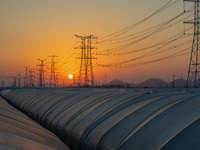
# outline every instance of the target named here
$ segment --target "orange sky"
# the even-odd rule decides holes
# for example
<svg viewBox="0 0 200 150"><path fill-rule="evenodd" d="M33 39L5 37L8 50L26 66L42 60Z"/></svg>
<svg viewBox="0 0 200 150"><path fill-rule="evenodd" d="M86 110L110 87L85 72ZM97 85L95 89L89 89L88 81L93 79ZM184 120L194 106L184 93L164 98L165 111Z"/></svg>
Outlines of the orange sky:
<svg viewBox="0 0 200 150"><path fill-rule="evenodd" d="M103 0L99 1L89 0L84 1L80 0L56 0L36 0L32 1L18 0L2 0L0 3L0 49L1 53L0 58L0 76L5 76L16 75L20 71L23 75L24 70L23 66L29 66L36 69L38 63L37 59L46 59L46 70L49 71L50 65L50 59L47 55L57 55L57 70L62 76L72 74L78 76L80 61L75 58L80 57L80 50L72 48L80 45L80 40L76 39L74 33L82 36L91 35L98 36L100 41L102 37L111 34L134 24L148 16L157 10L167 2L166 0L142 0L138 2L130 0ZM139 82L151 77L156 77L161 78L167 81L171 81L173 73L180 77L181 75L186 79L190 54L175 58L166 60L151 64L136 67L124 68L114 68L96 67L96 64L108 64L127 60L138 57L154 49L150 49L147 51L120 56L104 56L96 55L97 60L93 60L95 80L101 83L106 75L108 81L115 79L120 79L129 82ZM119 37L122 37L136 33L157 25L174 17L183 11L183 1L179 1L167 9L148 20L142 24ZM116 53L131 51L147 47L167 39L178 33L183 32L184 28L183 21L171 27L125 49L119 49ZM168 46L174 46L187 41L191 42L184 46L135 61L131 62L131 64L144 62L161 58L169 55L191 46L192 42L192 35L187 37ZM106 43L100 44L92 43L98 48L97 53L123 45L124 44L112 44ZM189 15L185 14L180 18L177 21ZM186 25L187 29L191 25ZM187 7L192 6L189 3ZM191 29L188 33L192 33Z"/></svg>

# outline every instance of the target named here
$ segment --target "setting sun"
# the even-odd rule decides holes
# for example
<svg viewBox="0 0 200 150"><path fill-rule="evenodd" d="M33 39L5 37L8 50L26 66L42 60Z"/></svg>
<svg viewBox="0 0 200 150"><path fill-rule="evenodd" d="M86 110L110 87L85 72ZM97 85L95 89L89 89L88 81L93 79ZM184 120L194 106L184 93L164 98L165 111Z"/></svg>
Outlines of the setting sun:
<svg viewBox="0 0 200 150"><path fill-rule="evenodd" d="M69 77L67 78L72 79L73 77L73 75L71 74L67 76Z"/></svg>

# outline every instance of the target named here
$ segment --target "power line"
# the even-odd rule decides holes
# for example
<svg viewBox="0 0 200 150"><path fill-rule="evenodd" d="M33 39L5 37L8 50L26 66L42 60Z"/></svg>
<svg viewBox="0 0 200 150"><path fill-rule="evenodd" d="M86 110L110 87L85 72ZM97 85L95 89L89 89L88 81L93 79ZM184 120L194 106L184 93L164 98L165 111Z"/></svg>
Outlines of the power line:
<svg viewBox="0 0 200 150"><path fill-rule="evenodd" d="M106 38L111 37L109 40L115 38L120 36L126 33L136 27L143 23L152 17L168 8L179 1L180 0L174 0L176 1L172 0L170 0L160 8L150 15L134 24L121 30L114 33L108 35L101 38L99 39L107 39L103 41L105 41L109 39Z"/></svg>
<svg viewBox="0 0 200 150"><path fill-rule="evenodd" d="M158 28L157 29L150 33L136 40L120 46L110 49L102 51L103 52L108 52L103 54L101 53L99 54L103 55L107 55L109 53L115 52L119 50L122 50L129 47L150 37L157 33L158 33L172 27L174 25L183 21L183 19L179 20L178 21L173 23L174 24L168 24L172 22L184 14L183 12L181 13L175 17L158 25L157 24Z"/></svg>
<svg viewBox="0 0 200 150"><path fill-rule="evenodd" d="M120 52L116 53L112 52L104 54L98 54L100 55L104 55L108 56L111 55L116 56L120 56L130 54L136 53L149 50L150 49L157 47L159 47L154 50L158 49L158 50L176 41L186 37L182 32L179 33L165 40L149 46L142 48L134 50L126 51L119 53ZM184 30L186 31L188 31L193 28L191 27L187 29Z"/></svg>
<svg viewBox="0 0 200 150"><path fill-rule="evenodd" d="M183 11L182 13L181 13L177 16L169 20L164 22L152 27L141 31L127 36L118 38L113 40L109 40L112 42L108 44L115 44L124 43L138 38L143 37L146 35L148 35L150 33L154 32L154 31L162 29L162 27L163 27L168 24L172 22L180 17L184 15ZM191 17L192 16L194 15L189 15L185 17L170 25L170 27L171 27L181 22L182 24L182 21ZM131 37L133 38L128 38Z"/></svg>
<svg viewBox="0 0 200 150"><path fill-rule="evenodd" d="M137 67L139 66L146 65L153 63L159 62L165 60L173 58L176 58L190 53L188 52L187 51L191 48L189 47L185 49L180 51L164 57L157 59L149 61L139 63L123 64L117 64L110 66L112 65L108 65L100 64L97 66L106 67L121 68Z"/></svg>
<svg viewBox="0 0 200 150"><path fill-rule="evenodd" d="M185 49L170 55L157 59L150 61L139 63L134 64L130 64L126 66L123 67L136 67L144 65L146 65L158 62L169 59L175 58L189 54L188 49L189 51L191 47L189 47Z"/></svg>
<svg viewBox="0 0 200 150"><path fill-rule="evenodd" d="M155 44L147 47L135 50L133 50L125 52L119 53L115 53L112 55L119 56L125 55L129 54L132 54L138 52L146 51L151 49L155 47L158 47L154 49L153 52L161 49L174 42L178 40L183 39L182 35L181 37L179 37L170 41L166 41ZM176 47L184 45L189 43L190 42L192 41L186 41L188 42L183 41L185 42L181 43L181 45L176 45L172 47ZM185 35L184 39L186 37Z"/></svg>

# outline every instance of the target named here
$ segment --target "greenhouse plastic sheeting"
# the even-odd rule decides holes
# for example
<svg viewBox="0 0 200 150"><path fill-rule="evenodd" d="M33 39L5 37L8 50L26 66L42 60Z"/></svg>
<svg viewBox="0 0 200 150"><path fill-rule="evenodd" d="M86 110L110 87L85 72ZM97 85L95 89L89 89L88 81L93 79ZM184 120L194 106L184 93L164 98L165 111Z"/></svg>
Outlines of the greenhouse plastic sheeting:
<svg viewBox="0 0 200 150"><path fill-rule="evenodd" d="M23 112L46 128L54 133L71 148L75 150L113 150L117 149L124 150L124 149L131 150L155 150L159 149L166 150L175 150L179 149L183 150L200 149L200 90L198 89L114 89L81 89L76 88L72 89L21 89L2 92L2 96L12 105Z"/></svg>
<svg viewBox="0 0 200 150"><path fill-rule="evenodd" d="M61 150L69 150L69 148L55 135L42 127L37 123L36 123L21 112L17 110L6 102L4 99L0 98L0 149L3 150L56 150L54 149Z"/></svg>

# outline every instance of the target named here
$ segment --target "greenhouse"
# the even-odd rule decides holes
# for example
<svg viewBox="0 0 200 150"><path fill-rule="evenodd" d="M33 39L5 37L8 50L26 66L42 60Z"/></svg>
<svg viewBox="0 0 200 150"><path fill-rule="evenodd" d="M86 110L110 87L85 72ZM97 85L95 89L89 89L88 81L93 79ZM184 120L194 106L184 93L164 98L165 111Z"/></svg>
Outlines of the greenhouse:
<svg viewBox="0 0 200 150"><path fill-rule="evenodd" d="M3 101L3 104L7 102L25 114L45 128L59 137L67 146L73 150L113 150L117 149L121 150L125 149L130 150L155 150L159 149L166 150L175 150L179 149L183 150L200 149L200 108L200 91L197 89L116 89L85 89L74 88L70 89L19 89L2 91L1 96L7 101ZM35 135L38 132L33 131Z"/></svg>

